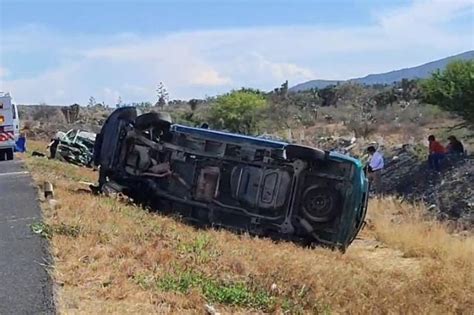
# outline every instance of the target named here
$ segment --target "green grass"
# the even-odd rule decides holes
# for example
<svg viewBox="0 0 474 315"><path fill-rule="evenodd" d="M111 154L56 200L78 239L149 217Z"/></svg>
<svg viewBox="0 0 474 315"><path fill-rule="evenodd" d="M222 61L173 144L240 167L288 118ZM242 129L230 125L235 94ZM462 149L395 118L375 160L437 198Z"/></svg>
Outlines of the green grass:
<svg viewBox="0 0 474 315"><path fill-rule="evenodd" d="M83 232L81 227L77 225L68 225L63 223L50 225L46 223L42 222L36 222L29 225L33 233L38 234L46 238L51 239L54 234L67 236L75 238L79 236Z"/></svg>
<svg viewBox="0 0 474 315"><path fill-rule="evenodd" d="M199 273L186 271L181 273L167 275L157 281L157 285L161 290L166 291L179 292L185 294L189 293L191 289L199 289L207 300L211 302L229 305L247 307L269 311L274 308L275 298L265 291L257 289L251 289L244 281L230 282L225 282L209 278Z"/></svg>

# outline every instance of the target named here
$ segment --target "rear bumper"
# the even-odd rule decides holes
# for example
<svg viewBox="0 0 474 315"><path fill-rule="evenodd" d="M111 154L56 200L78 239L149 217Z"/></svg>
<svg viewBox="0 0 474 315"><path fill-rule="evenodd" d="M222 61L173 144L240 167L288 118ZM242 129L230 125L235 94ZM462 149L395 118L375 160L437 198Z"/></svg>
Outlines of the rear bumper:
<svg viewBox="0 0 474 315"><path fill-rule="evenodd" d="M12 141L1 141L0 144L0 149L13 149L15 146L15 141L11 140Z"/></svg>

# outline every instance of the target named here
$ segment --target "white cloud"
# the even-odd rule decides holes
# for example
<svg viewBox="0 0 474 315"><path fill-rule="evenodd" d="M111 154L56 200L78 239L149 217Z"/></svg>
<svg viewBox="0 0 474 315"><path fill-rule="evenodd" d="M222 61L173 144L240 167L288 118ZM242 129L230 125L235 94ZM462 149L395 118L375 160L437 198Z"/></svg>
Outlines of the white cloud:
<svg viewBox="0 0 474 315"><path fill-rule="evenodd" d="M191 78L190 83L194 85L207 86L215 86L228 85L231 81L231 79L227 77L222 77L216 70L212 69L208 69L208 70L201 71L201 72Z"/></svg>
<svg viewBox="0 0 474 315"><path fill-rule="evenodd" d="M3 78L8 76L9 74L10 73L8 69L3 67L0 67L0 78Z"/></svg>
<svg viewBox="0 0 474 315"><path fill-rule="evenodd" d="M120 96L120 92L114 89L107 87L103 89L103 94L102 92L103 98L103 100L105 103L113 106L113 105L117 104L118 101Z"/></svg>
<svg viewBox="0 0 474 315"><path fill-rule="evenodd" d="M304 68L292 63L284 62L274 62L267 59L263 56L258 54L254 54L255 58L256 66L260 71L262 75L269 75L274 78L281 81L285 80L288 78L298 78L302 80L314 78L314 74L311 70Z"/></svg>
<svg viewBox="0 0 474 315"><path fill-rule="evenodd" d="M437 24L441 22L446 22L456 17L464 11L469 9L472 10L473 4L472 0L419 0L414 2L411 6L403 7L386 14L382 14L379 18L380 24L387 29L405 29L416 25L425 26L431 26L436 27ZM416 32L416 29L411 30Z"/></svg>
<svg viewBox="0 0 474 315"><path fill-rule="evenodd" d="M429 1L416 1L409 5L387 12L376 12L374 25L362 27L327 28L323 26L298 26L192 31L150 36L128 33L122 33L111 36L62 34L42 27L28 26L19 30L6 31L0 41L2 54L14 54L19 51L39 52L56 54L58 65L26 78L18 77L11 65L1 65L3 70L7 66L10 74L6 77L0 69L1 89L12 91L20 102L83 103L92 95L99 101L114 104L119 96L126 102L141 101L154 101L157 82L164 81L172 98L189 98L225 92L232 88L249 87L268 89L278 86L285 80L290 80L290 85L314 78L343 79L415 65L474 48L473 31L468 29L462 32L445 27L460 16L467 14L473 17L473 2L460 0L446 1L434 0Z"/></svg>

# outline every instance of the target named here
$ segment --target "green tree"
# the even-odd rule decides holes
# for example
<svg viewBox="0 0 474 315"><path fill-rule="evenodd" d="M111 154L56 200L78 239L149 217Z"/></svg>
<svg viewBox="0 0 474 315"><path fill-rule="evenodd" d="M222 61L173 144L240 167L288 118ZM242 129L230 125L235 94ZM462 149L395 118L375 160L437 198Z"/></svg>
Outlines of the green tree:
<svg viewBox="0 0 474 315"><path fill-rule="evenodd" d="M445 109L459 114L467 120L470 124L474 124L474 60L469 60L465 61L455 61L447 65L445 71L438 71L432 74L431 78L427 79L422 83L423 97L425 102L437 105Z"/></svg>
<svg viewBox="0 0 474 315"><path fill-rule="evenodd" d="M388 105L392 106L393 104L397 99L397 98L392 88L391 90L386 90L379 93L373 96L373 100L374 100L378 109L383 109L387 107Z"/></svg>
<svg viewBox="0 0 474 315"><path fill-rule="evenodd" d="M97 104L96 100L92 95L89 99L89 101L87 107L93 107Z"/></svg>
<svg viewBox="0 0 474 315"><path fill-rule="evenodd" d="M250 134L256 132L258 119L257 118L258 114L266 105L266 100L263 95L249 91L232 91L230 93L217 97L213 106L211 106L210 113L210 123L219 128L228 129L229 131L247 134Z"/></svg>
<svg viewBox="0 0 474 315"><path fill-rule="evenodd" d="M157 99L158 99L155 105L156 106L160 107L162 109L167 104L169 99L169 95L167 90L162 81L158 85L156 92L157 92Z"/></svg>
<svg viewBox="0 0 474 315"><path fill-rule="evenodd" d="M119 96L116 103L116 108L119 108L123 106L123 102L121 97Z"/></svg>
<svg viewBox="0 0 474 315"><path fill-rule="evenodd" d="M337 104L337 99L336 86L332 85L319 90L318 95L319 93L319 96L322 100L322 106L332 106Z"/></svg>
<svg viewBox="0 0 474 315"><path fill-rule="evenodd" d="M197 99L192 99L188 101L188 104L192 112L194 112L196 110L199 103L199 100Z"/></svg>

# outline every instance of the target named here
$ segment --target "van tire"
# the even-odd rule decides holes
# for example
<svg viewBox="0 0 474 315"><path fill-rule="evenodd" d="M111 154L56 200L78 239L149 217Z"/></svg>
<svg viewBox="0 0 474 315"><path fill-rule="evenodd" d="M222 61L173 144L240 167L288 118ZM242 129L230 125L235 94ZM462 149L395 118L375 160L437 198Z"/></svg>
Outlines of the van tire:
<svg viewBox="0 0 474 315"><path fill-rule="evenodd" d="M5 161L6 155L6 150L4 149L0 149L0 161Z"/></svg>
<svg viewBox="0 0 474 315"><path fill-rule="evenodd" d="M146 130L152 128L157 128L165 132L169 131L172 121L171 116L167 113L149 112L151 113L146 113L141 115L137 117L135 123L135 127L140 130Z"/></svg>
<svg viewBox="0 0 474 315"><path fill-rule="evenodd" d="M328 153L322 150L315 148L305 146L301 145L290 144L285 147L286 155L287 159L292 160L298 159L307 160L325 160L327 157Z"/></svg>
<svg viewBox="0 0 474 315"><path fill-rule="evenodd" d="M13 160L14 158L14 150L12 149L7 149L6 152L6 159L9 160Z"/></svg>

